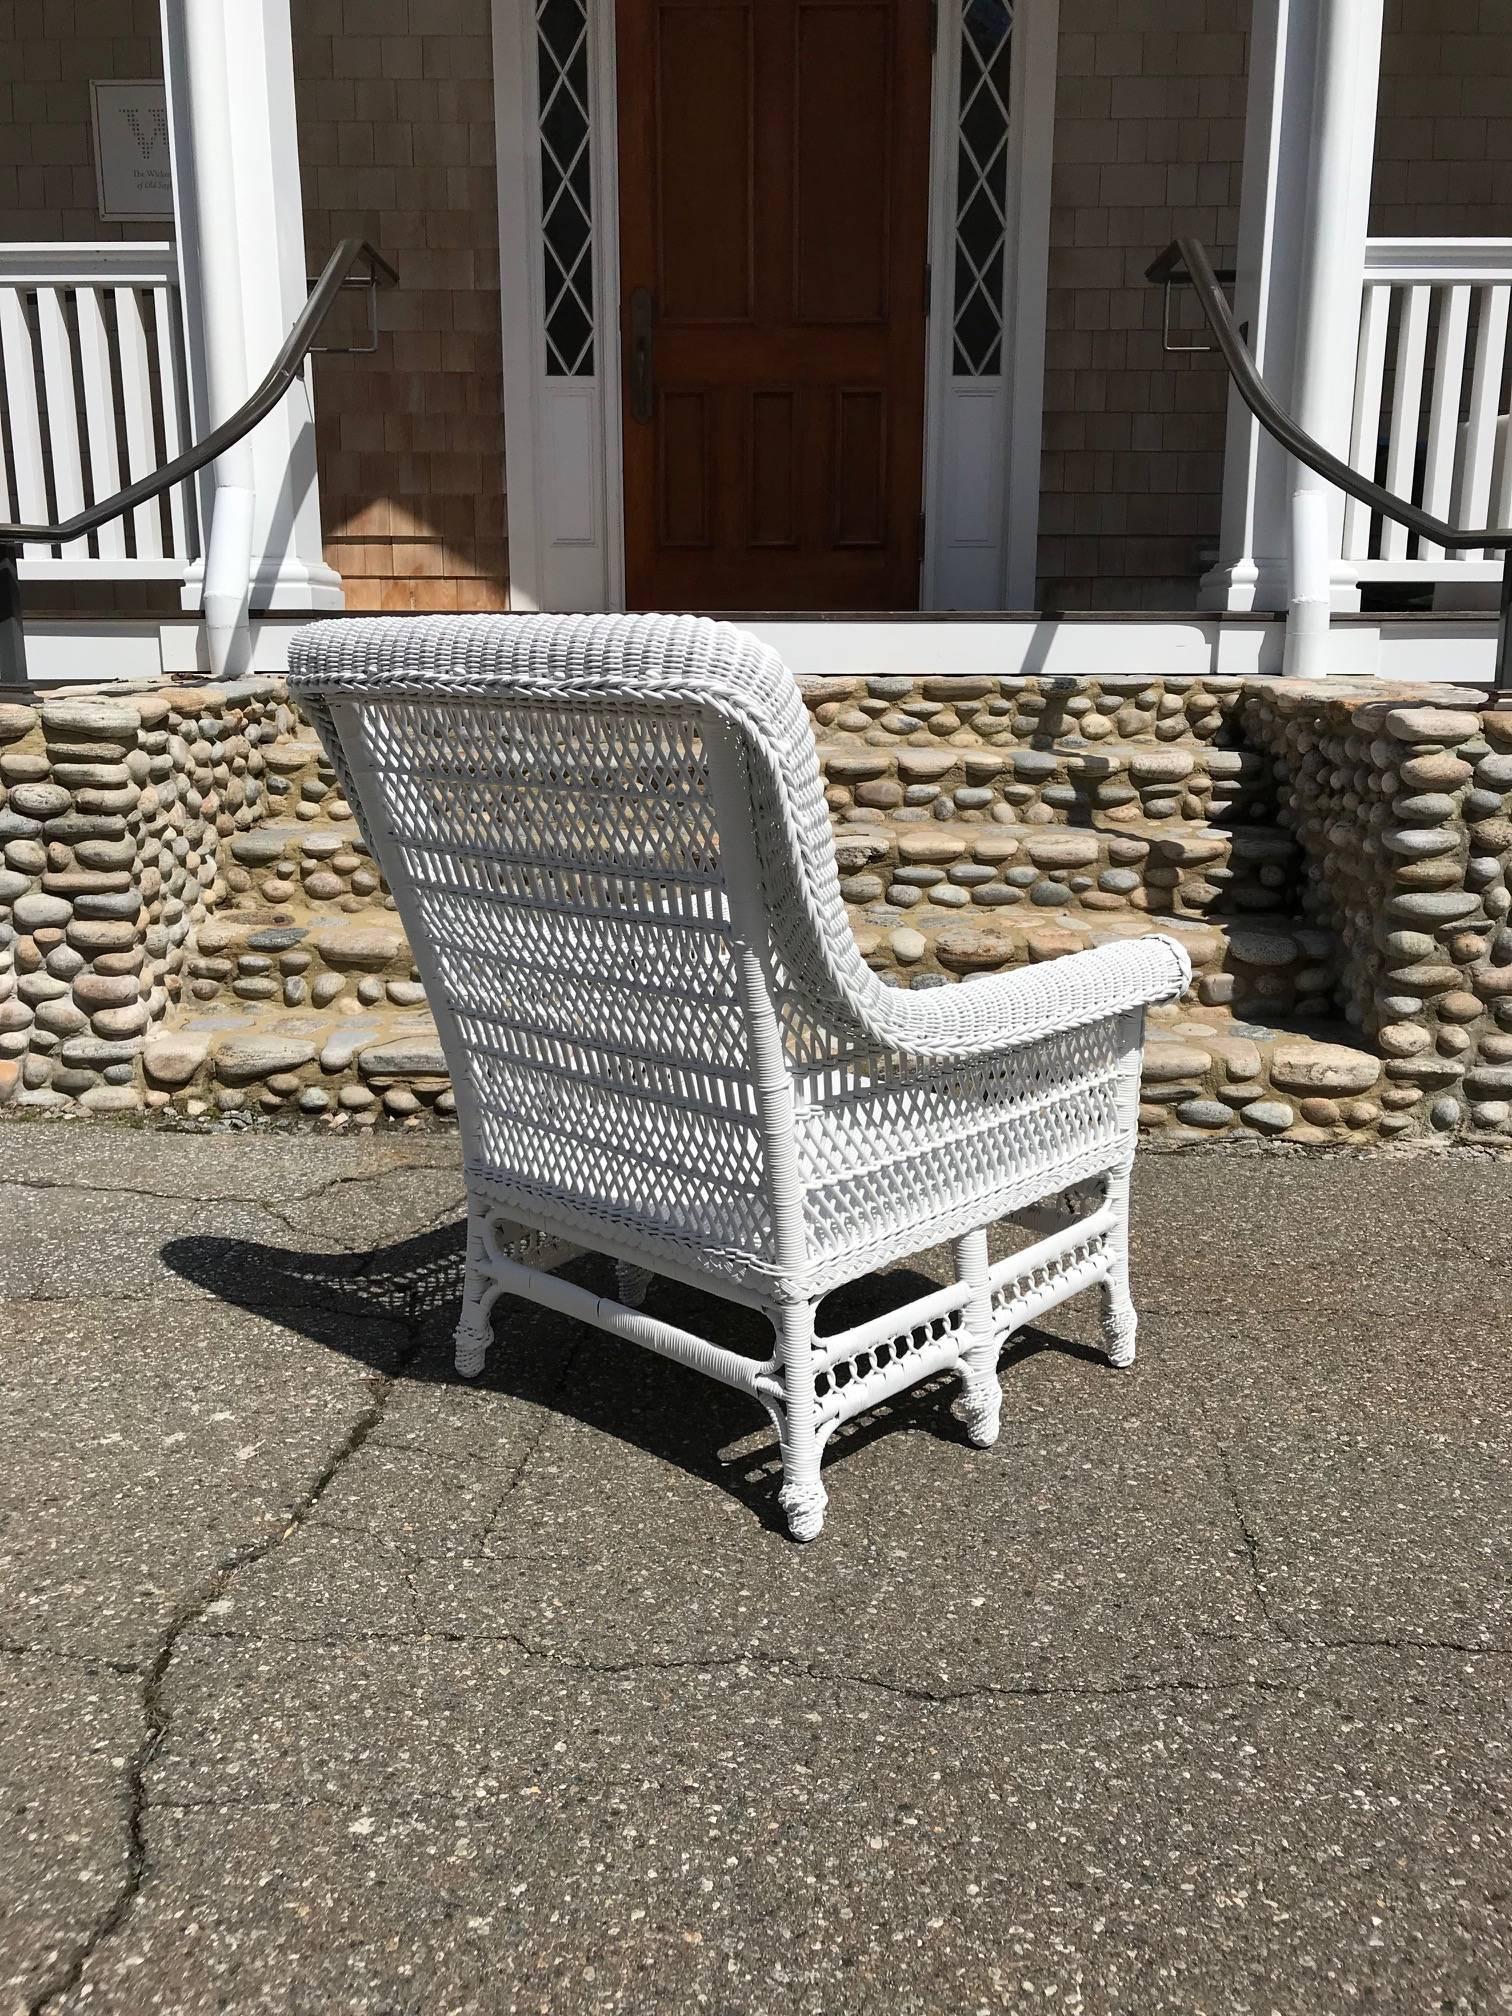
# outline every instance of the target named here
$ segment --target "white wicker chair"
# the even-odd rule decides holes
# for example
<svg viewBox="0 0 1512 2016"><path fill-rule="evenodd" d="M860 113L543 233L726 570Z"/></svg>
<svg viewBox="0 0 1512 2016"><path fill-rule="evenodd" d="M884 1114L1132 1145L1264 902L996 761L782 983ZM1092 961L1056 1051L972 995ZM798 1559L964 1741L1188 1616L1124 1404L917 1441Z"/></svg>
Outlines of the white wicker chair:
<svg viewBox="0 0 1512 2016"><path fill-rule="evenodd" d="M1111 1362L1132 1362L1136 1322L1127 1282L1127 1217L1145 1003L1179 995L1191 969L1175 941L1150 936L965 985L915 992L888 986L862 962L842 903L815 744L796 684L776 655L736 628L690 617L545 617L364 619L310 626L290 644L290 687L320 733L397 899L453 1074L469 1195L467 1271L456 1367L469 1377L482 1370L496 1296L511 1291L691 1365L763 1403L776 1423L785 1470L781 1501L794 1537L813 1538L823 1521L822 1449L839 1423L943 1369L961 1376L967 1433L980 1446L995 1440L1001 1401L996 1360L1011 1331L1082 1288L1101 1285ZM815 1307L833 1287L942 1241L953 1245L955 1283L839 1335L816 1336ZM656 1273L764 1310L776 1342L764 1362L638 1309ZM549 1271L583 1247L617 1259L619 1301L598 1297ZM990 1266L985 1228L1026 1209L1042 1237L1026 1251Z"/></svg>

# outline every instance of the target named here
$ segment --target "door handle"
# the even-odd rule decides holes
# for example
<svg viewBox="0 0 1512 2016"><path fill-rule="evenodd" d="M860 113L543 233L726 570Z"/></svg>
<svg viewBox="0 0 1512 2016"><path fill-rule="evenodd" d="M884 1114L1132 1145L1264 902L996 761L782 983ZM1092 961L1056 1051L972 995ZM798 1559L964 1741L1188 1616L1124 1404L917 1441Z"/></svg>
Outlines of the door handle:
<svg viewBox="0 0 1512 2016"><path fill-rule="evenodd" d="M630 298L630 399L632 419L641 424L650 424L654 416L653 356L654 299L650 289L640 285L632 291Z"/></svg>

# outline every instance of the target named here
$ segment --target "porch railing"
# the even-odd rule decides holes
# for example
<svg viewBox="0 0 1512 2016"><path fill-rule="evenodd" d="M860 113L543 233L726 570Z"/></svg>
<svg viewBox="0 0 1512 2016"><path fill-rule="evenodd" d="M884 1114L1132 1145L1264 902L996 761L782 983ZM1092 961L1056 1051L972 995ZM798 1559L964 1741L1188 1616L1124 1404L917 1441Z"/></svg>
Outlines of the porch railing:
<svg viewBox="0 0 1512 2016"><path fill-rule="evenodd" d="M102 495L103 479L92 474L91 487L97 494L65 515L53 516L53 505L41 521L24 517L0 522L0 687L26 684L25 638L20 584L23 556L29 547L66 548L98 540L113 527L133 522L141 510L181 489L185 482L244 437L279 404L299 376L342 289L354 285L367 290L375 328L374 291L398 283L394 269L365 241L346 237L335 246L265 376L234 413L211 429L198 443L184 447L115 490ZM215 565L216 524L211 525L207 574ZM18 380L25 386L26 349L19 350Z"/></svg>
<svg viewBox="0 0 1512 2016"><path fill-rule="evenodd" d="M1468 527L1448 522L1415 498L1397 494L1325 448L1280 404L1262 379L1203 244L1193 236L1174 239L1147 269L1146 278L1168 290L1179 284L1191 287L1233 384L1256 420L1291 456L1338 488L1346 500L1436 550L1483 552L1494 556L1491 575L1499 575L1498 626L1490 693L1498 708L1512 707L1512 522Z"/></svg>
<svg viewBox="0 0 1512 2016"><path fill-rule="evenodd" d="M1432 515L1459 525L1512 525L1512 457L1509 453L1509 304L1512 300L1512 239L1389 239L1369 240L1364 273L1349 460L1351 468ZM1473 546L1451 551L1349 495L1342 519L1341 554L1362 582L1428 583L1496 581L1502 573L1500 556Z"/></svg>
<svg viewBox="0 0 1512 2016"><path fill-rule="evenodd" d="M0 245L0 518L42 525L67 521L180 456L189 434L176 262L171 245L160 243ZM180 578L198 550L193 484L185 480L68 543L31 541L21 549L21 578Z"/></svg>

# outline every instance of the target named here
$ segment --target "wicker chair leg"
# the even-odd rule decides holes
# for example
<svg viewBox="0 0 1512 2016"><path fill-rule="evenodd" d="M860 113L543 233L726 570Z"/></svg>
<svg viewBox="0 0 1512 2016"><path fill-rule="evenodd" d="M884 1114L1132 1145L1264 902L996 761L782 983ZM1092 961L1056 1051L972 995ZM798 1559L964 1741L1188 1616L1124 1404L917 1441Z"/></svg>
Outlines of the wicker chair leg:
<svg viewBox="0 0 1512 2016"><path fill-rule="evenodd" d="M1003 1392L997 1374L999 1348L993 1333L990 1291L988 1285L988 1250L985 1230L973 1231L954 1242L957 1279L972 1289L972 1295L963 1312L963 1326L968 1340L961 1356L962 1398L961 1413L969 1441L976 1447L990 1447L998 1440Z"/></svg>
<svg viewBox="0 0 1512 2016"><path fill-rule="evenodd" d="M464 1298L463 1312L455 1334L455 1369L460 1376L469 1379L478 1377L483 1371L488 1350L493 1341L491 1310L496 1294L486 1282L476 1287L470 1286Z"/></svg>
<svg viewBox="0 0 1512 2016"><path fill-rule="evenodd" d="M644 1303L655 1276L651 1269L621 1260L616 1262L616 1298L624 1305L631 1308L640 1308Z"/></svg>
<svg viewBox="0 0 1512 2016"><path fill-rule="evenodd" d="M823 1446L815 1426L816 1395L813 1359L814 1305L804 1304L786 1307L774 1320L783 1372L784 1404L777 1418L785 1478L778 1497L793 1539L802 1543L815 1539L822 1529L828 1497L819 1477Z"/></svg>
<svg viewBox="0 0 1512 2016"><path fill-rule="evenodd" d="M499 1291L484 1270L485 1249L481 1220L476 1206L470 1210L462 1311L455 1335L455 1368L459 1376L470 1379L481 1375L492 1338L491 1309Z"/></svg>
<svg viewBox="0 0 1512 2016"><path fill-rule="evenodd" d="M1102 1329L1105 1347L1110 1364L1120 1369L1132 1366L1136 1356L1137 1316L1129 1286L1129 1211L1131 1167L1127 1163L1110 1175L1107 1181L1107 1201L1117 1212L1117 1221L1110 1238L1115 1257L1103 1287Z"/></svg>

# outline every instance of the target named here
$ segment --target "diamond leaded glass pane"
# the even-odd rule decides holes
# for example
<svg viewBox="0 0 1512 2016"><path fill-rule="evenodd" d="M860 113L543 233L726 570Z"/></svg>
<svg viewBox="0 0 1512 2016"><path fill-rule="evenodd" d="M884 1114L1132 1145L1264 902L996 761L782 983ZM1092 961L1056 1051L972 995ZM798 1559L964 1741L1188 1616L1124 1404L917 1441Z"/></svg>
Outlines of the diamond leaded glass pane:
<svg viewBox="0 0 1512 2016"><path fill-rule="evenodd" d="M588 72L587 0L537 0L538 118L541 162L546 375L571 377L594 374L591 173Z"/></svg>
<svg viewBox="0 0 1512 2016"><path fill-rule="evenodd" d="M970 378L991 375L1001 371L1004 315L1004 272L1007 225L1008 116L1013 0L963 0L958 124L953 313L953 376Z"/></svg>

